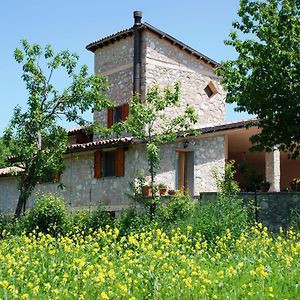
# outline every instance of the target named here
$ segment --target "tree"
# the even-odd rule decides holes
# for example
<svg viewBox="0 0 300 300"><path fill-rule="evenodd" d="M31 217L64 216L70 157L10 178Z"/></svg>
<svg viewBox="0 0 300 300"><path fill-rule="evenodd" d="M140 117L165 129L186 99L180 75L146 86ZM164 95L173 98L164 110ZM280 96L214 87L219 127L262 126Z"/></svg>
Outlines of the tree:
<svg viewBox="0 0 300 300"><path fill-rule="evenodd" d="M3 141L3 138L0 138L0 168L5 167L7 164L7 160L10 154L9 155L9 150L8 148Z"/></svg>
<svg viewBox="0 0 300 300"><path fill-rule="evenodd" d="M151 185L152 191L155 191L155 176L160 164L160 146L165 143L173 142L178 136L179 132L183 135L189 134L191 131L191 126L197 122L197 115L195 110L192 106L187 106L183 114L172 118L166 115L165 110L170 107L175 107L180 105L180 88L178 83L176 83L173 89L169 87L161 91L158 86L153 86L147 93L144 101L141 101L139 95L135 95L130 103L129 108L130 114L124 125L127 132L131 133L133 137L145 142L145 150L151 178ZM152 217L155 209L154 196L154 192L152 192L152 202L150 206L150 213Z"/></svg>
<svg viewBox="0 0 300 300"><path fill-rule="evenodd" d="M14 53L16 61L23 65L23 73L22 77L28 90L27 111L23 112L19 106L15 108L13 117L5 133L4 138L9 147L15 163L24 170L18 174L20 194L15 214L19 217L35 187L42 177L48 174L54 174L63 171L62 157L66 150L67 135L66 130L57 124L57 120L64 117L68 121L74 121L83 126L84 122L81 114L90 109L99 111L106 107L113 106L112 102L105 97L103 92L107 90L107 82L105 78L97 75L88 76L88 68L84 64L76 74L78 55L73 54L66 50L55 54L50 45L43 48L36 44L30 45L27 41L22 40L22 49L16 49ZM70 81L70 85L61 91L55 88L52 82L53 74L58 71L65 71Z"/></svg>
<svg viewBox="0 0 300 300"><path fill-rule="evenodd" d="M246 111L259 117L258 126L262 129L260 133L252 137L253 149L271 151L276 147L281 150L288 151L294 157L299 156L300 146L300 48L300 21L299 16L300 0L268 0L264 1L254 0L241 0L238 12L240 20L232 23L234 29L230 34L230 39L224 42L228 45L233 46L238 55L237 59L228 61L223 64L223 68L218 70L218 74L223 77L223 83L228 92L227 97L227 103L237 103L237 111ZM243 35L240 39L238 32Z"/></svg>

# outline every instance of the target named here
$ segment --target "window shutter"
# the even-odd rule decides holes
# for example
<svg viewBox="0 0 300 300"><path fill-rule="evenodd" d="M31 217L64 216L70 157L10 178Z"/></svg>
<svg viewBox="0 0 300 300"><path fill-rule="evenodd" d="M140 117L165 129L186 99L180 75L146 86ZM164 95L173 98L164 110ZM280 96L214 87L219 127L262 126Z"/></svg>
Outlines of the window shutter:
<svg viewBox="0 0 300 300"><path fill-rule="evenodd" d="M118 148L116 151L116 165L115 163L116 171L116 175L117 177L124 176L124 148Z"/></svg>
<svg viewBox="0 0 300 300"><path fill-rule="evenodd" d="M107 127L110 128L112 127L113 123L113 108L109 108L107 112Z"/></svg>
<svg viewBox="0 0 300 300"><path fill-rule="evenodd" d="M102 153L99 149L99 151L95 151L94 154L94 177L96 178L100 178L102 174Z"/></svg>
<svg viewBox="0 0 300 300"><path fill-rule="evenodd" d="M129 105L130 104L126 103L122 105L122 121L124 121L128 118L129 112Z"/></svg>

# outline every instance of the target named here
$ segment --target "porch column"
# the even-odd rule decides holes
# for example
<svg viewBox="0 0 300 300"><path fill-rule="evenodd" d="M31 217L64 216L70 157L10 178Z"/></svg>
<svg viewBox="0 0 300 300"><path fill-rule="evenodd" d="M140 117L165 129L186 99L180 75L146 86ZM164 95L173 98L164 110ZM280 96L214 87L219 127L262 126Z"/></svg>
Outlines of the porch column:
<svg viewBox="0 0 300 300"><path fill-rule="evenodd" d="M265 168L266 180L270 182L271 183L270 192L280 192L280 152L279 150L275 150L272 152L266 152L265 155Z"/></svg>

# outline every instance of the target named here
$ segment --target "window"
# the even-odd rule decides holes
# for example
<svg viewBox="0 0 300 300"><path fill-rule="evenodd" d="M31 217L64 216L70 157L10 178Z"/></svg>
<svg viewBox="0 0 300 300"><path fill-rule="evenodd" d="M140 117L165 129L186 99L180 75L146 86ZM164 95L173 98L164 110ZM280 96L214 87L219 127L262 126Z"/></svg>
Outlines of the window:
<svg viewBox="0 0 300 300"><path fill-rule="evenodd" d="M91 134L80 133L76 134L76 143L78 144L87 143L93 141L93 135Z"/></svg>
<svg viewBox="0 0 300 300"><path fill-rule="evenodd" d="M114 124L119 122L124 121L127 119L129 112L129 107L128 103L125 103L125 104L118 106L114 108L110 108L108 109L107 120L107 127L109 128Z"/></svg>
<svg viewBox="0 0 300 300"><path fill-rule="evenodd" d="M115 151L107 151L102 153L102 160L103 168L102 173L103 171L103 177L108 177L115 176L115 162L116 158Z"/></svg>
<svg viewBox="0 0 300 300"><path fill-rule="evenodd" d="M119 148L115 150L104 151L98 150L100 151L95 151L94 156L94 177L96 178L107 177L112 177L116 176L117 177L124 176L124 148Z"/></svg>
<svg viewBox="0 0 300 300"><path fill-rule="evenodd" d="M207 86L204 89L205 92L209 98L213 97L217 92L217 90L213 83L211 82L209 82Z"/></svg>

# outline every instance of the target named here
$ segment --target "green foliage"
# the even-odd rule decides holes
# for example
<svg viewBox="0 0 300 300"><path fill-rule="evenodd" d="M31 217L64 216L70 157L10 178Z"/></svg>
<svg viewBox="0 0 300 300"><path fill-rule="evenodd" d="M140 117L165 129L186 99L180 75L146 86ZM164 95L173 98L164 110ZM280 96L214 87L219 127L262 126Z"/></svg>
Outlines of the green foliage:
<svg viewBox="0 0 300 300"><path fill-rule="evenodd" d="M15 49L15 60L22 65L23 71L22 77L28 91L27 109L24 113L19 106L15 108L14 115L4 135L4 139L11 151L11 155L17 158L17 164L24 169L19 182L20 195L16 213L18 217L27 200L40 178L47 173L55 173L63 171L62 157L66 149L67 134L65 129L57 124L58 119L64 118L68 121L73 121L84 126L83 112L90 110L95 110L99 111L106 107L113 105L111 101L105 98L104 93L107 89L107 79L98 75L88 75L88 68L84 65L77 71L78 55L70 53L67 49L56 54L48 44L43 50L38 44L30 45L27 41L22 40L22 49ZM65 71L71 85L60 91L51 83L54 73Z"/></svg>
<svg viewBox="0 0 300 300"><path fill-rule="evenodd" d="M238 55L237 59L225 62L222 69L217 73L223 77L222 82L227 90L227 102L232 103L237 102L237 111L246 111L251 114L257 115L260 120L259 126L263 131L251 139L255 146L254 150L265 150L270 151L279 146L280 149L290 151L294 157L299 156L300 142L299 126L300 122L299 112L300 108L300 78L299 74L300 50L300 20L299 16L300 4L299 0L269 0L265 1L253 0L241 0L238 13L239 21L233 22L233 30L230 34L230 40L225 41L225 44L232 46L236 51Z"/></svg>
<svg viewBox="0 0 300 300"><path fill-rule="evenodd" d="M24 222L25 231L30 232L35 229L44 233L49 233L55 235L59 233L63 233L66 227L67 216L65 204L63 198L60 197L54 194L42 194L37 196L35 200L34 207L29 211L25 217Z"/></svg>
<svg viewBox="0 0 300 300"><path fill-rule="evenodd" d="M149 172L151 176L151 187L153 191L155 188L155 176L160 164L160 146L165 143L173 142L176 138L179 132L183 132L187 134L191 132L191 126L197 122L197 114L194 108L187 106L183 114L173 117L166 117L165 109L178 106L180 105L180 87L178 83L176 83L173 89L168 87L161 91L158 86L153 86L147 93L144 101L142 101L138 95L135 95L129 105L130 114L124 125L126 131L131 133L136 138L144 141L146 145L145 148L149 168Z"/></svg>
<svg viewBox="0 0 300 300"><path fill-rule="evenodd" d="M233 180L235 172L233 168L234 161L229 161L225 167L225 172L223 176L215 174L215 176L218 188L217 199L202 203L200 202L196 207L194 216L192 220L192 224L194 234L199 233L205 236L206 240L213 240L216 236L220 236L225 234L228 228L234 235L238 236L251 224L249 208L244 205L242 200L238 198L237 194L239 191L238 184Z"/></svg>
<svg viewBox="0 0 300 300"><path fill-rule="evenodd" d="M153 222L150 218L148 214L142 212L138 212L133 208L129 208L127 209L122 211L120 215L118 217L115 222L115 226L120 230L120 236L123 236L131 233L132 232L138 232L142 227L150 229L154 223Z"/></svg>
<svg viewBox="0 0 300 300"><path fill-rule="evenodd" d="M161 198L160 204L157 209L157 214L155 219L160 225L170 229L175 227L179 224L183 222L186 224L189 222L192 215L194 211L194 202L193 198L180 192L173 195L175 196L170 197L166 200L166 204Z"/></svg>
<svg viewBox="0 0 300 300"><path fill-rule="evenodd" d="M101 228L103 229L107 226L113 226L113 218L109 212L103 210L103 209L100 205L96 210L92 211L82 210L71 213L68 217L68 222L66 230L68 232L82 232L87 233L91 231L95 231Z"/></svg>
<svg viewBox="0 0 300 300"><path fill-rule="evenodd" d="M300 209L298 208L299 209L295 209L291 211L290 220L290 224L293 229L297 231L300 231Z"/></svg>
<svg viewBox="0 0 300 300"><path fill-rule="evenodd" d="M3 167L7 166L8 164L7 160L10 155L10 153L9 149L3 140L3 138L0 138L0 168Z"/></svg>

